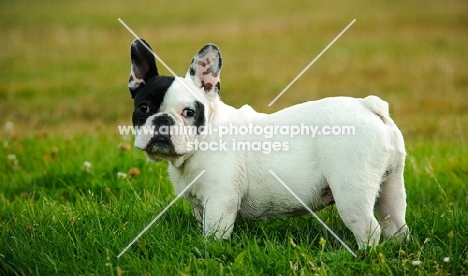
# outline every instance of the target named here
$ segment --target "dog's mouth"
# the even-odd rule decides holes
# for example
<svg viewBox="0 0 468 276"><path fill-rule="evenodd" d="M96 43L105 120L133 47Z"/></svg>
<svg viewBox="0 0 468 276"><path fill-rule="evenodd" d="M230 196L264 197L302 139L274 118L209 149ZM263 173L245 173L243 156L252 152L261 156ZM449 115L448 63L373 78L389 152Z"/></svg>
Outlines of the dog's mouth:
<svg viewBox="0 0 468 276"><path fill-rule="evenodd" d="M183 155L177 153L173 144L169 136L155 136L148 142L147 146L143 149L149 159L157 161L158 160L173 160L178 158Z"/></svg>
<svg viewBox="0 0 468 276"><path fill-rule="evenodd" d="M173 161L178 159L183 156L175 153L170 154L166 153L158 152L153 152L145 151L147 158L153 161L159 161L164 160Z"/></svg>

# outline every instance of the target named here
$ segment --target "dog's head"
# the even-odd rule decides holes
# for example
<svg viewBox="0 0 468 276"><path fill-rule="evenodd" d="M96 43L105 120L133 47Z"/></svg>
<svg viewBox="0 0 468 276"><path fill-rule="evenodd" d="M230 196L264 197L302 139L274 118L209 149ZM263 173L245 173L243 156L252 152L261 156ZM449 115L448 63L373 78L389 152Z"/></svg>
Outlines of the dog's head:
<svg viewBox="0 0 468 276"><path fill-rule="evenodd" d="M149 45L143 40L134 40L131 45L131 72L128 85L131 94L134 101L133 124L136 131L135 147L145 151L148 159L155 161L163 159L169 160L179 163L191 152L188 144L198 138L201 130L208 122L210 103L219 99L220 80L219 75L222 65L222 59L217 46L210 44L205 45L193 58L185 78L159 75L154 55Z"/></svg>

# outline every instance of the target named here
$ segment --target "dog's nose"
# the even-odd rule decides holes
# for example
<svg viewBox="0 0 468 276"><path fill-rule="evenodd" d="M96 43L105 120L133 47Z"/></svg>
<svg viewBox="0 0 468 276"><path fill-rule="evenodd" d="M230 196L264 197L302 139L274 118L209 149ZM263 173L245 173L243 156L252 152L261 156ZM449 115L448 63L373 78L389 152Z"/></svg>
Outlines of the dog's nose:
<svg viewBox="0 0 468 276"><path fill-rule="evenodd" d="M170 136L168 135L158 135L153 138L154 143L161 145L170 145L171 143Z"/></svg>
<svg viewBox="0 0 468 276"><path fill-rule="evenodd" d="M156 126L170 126L175 124L175 121L170 116L166 114L161 114L163 115L157 116L153 119L153 125Z"/></svg>

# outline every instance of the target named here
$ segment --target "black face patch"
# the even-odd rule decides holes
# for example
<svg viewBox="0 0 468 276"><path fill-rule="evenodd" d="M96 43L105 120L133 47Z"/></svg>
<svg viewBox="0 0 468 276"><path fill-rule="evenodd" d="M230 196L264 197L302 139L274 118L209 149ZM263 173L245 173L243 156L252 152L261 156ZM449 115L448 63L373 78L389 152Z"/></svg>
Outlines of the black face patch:
<svg viewBox="0 0 468 276"><path fill-rule="evenodd" d="M174 146L171 140L170 129L171 126L174 126L175 122L170 116L166 114L162 114L154 118L152 123L155 128L155 135L151 139L147 147L156 146L159 148L164 148L168 150L174 149Z"/></svg>
<svg viewBox="0 0 468 276"><path fill-rule="evenodd" d="M197 134L200 134L200 127L203 126L204 126L205 122L204 110L204 106L200 101L196 101L195 104L195 118L194 125L196 126L197 130Z"/></svg>
<svg viewBox="0 0 468 276"><path fill-rule="evenodd" d="M147 82L145 86L141 87L135 92L134 105L134 110L132 118L133 123L134 127L138 127L142 126L146 123L146 119L151 116L159 112L160 108L165 96L168 89L171 86L175 79L174 77L166 76L155 76Z"/></svg>

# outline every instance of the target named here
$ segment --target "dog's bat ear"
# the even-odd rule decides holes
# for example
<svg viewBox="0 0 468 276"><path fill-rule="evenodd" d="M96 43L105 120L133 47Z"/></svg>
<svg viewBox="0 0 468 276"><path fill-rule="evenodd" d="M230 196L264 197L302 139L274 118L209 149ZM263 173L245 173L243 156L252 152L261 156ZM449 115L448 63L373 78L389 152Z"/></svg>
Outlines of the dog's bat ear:
<svg viewBox="0 0 468 276"><path fill-rule="evenodd" d="M138 89L146 84L147 81L153 77L158 75L158 71L156 65L155 58L152 49L146 41L142 39L135 39L131 44L131 71L129 79L128 86L133 99Z"/></svg>
<svg viewBox="0 0 468 276"><path fill-rule="evenodd" d="M191 78L196 86L200 88L203 88L207 97L212 96L217 96L220 90L220 79L219 75L222 67L222 58L219 50L217 46L213 44L207 44L194 56L191 62L190 67L187 73L187 77Z"/></svg>

